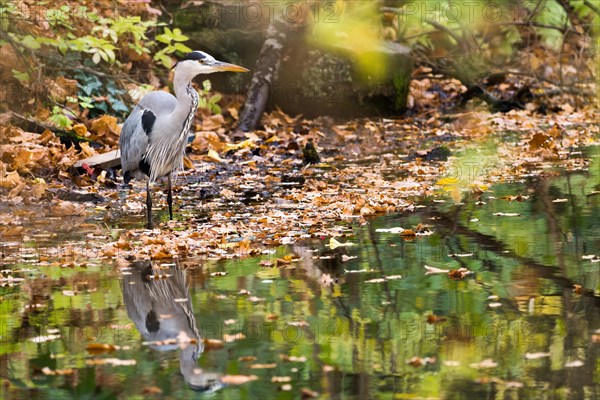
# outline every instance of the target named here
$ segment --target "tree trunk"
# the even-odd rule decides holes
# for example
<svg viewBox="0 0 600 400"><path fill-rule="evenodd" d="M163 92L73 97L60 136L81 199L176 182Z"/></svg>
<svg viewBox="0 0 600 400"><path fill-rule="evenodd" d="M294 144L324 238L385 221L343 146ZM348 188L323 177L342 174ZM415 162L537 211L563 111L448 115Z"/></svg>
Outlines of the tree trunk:
<svg viewBox="0 0 600 400"><path fill-rule="evenodd" d="M254 130L258 124L267 104L271 92L277 81L283 52L289 40L290 29L288 24L282 19L275 19L269 26L267 32L267 37L262 47L256 66L256 70L253 76L240 119L239 130L246 132Z"/></svg>

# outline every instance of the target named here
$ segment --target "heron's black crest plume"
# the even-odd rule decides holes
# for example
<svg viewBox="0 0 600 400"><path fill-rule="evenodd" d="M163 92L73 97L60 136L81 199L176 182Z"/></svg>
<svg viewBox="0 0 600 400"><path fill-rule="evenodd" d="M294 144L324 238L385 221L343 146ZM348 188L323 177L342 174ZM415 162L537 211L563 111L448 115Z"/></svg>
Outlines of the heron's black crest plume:
<svg viewBox="0 0 600 400"><path fill-rule="evenodd" d="M205 59L207 55L199 51L193 51L191 52L186 54L181 60L181 61L190 60L198 60Z"/></svg>
<svg viewBox="0 0 600 400"><path fill-rule="evenodd" d="M188 53L171 68L173 69L180 62L188 60L194 60L192 61L202 60L206 58L206 54L202 52L198 51L193 51Z"/></svg>

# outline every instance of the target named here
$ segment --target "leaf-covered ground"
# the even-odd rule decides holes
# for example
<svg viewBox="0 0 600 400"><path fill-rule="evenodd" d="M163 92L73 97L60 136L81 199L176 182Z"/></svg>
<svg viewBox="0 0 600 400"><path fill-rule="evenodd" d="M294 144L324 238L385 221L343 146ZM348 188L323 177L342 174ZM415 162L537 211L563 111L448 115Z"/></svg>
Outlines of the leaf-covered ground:
<svg viewBox="0 0 600 400"><path fill-rule="evenodd" d="M558 114L542 115L526 110L500 114L477 111L443 115L429 111L418 116L393 119L363 119L340 123L327 118L312 120L290 117L279 111L264 116L264 129L246 134L242 141L233 143L226 134L235 121L235 112L232 108L227 119L219 115L206 118L197 124L195 138L191 144L185 171L179 174L175 186L175 221L169 221L162 181L154 186L155 212L160 222L154 230L145 230L145 183L136 181L132 190L121 189L120 171L94 169L86 166L78 170L72 168L74 161L111 149L110 145L95 150L85 142L67 148L50 130L38 135L9 125L2 127L0 147L0 234L3 239L4 262L18 262L22 256L21 242L37 246L57 245L40 261L63 266L82 265L89 258L125 259L138 258L162 259L198 256L214 258L241 257L262 252L265 248L313 237L331 238L351 234L351 224L367 224L368 217L389 213L408 213L433 201L461 202L468 196L479 199L493 183L528 179L566 171L585 170L590 163L579 150L599 143L598 110L590 106L577 111L566 107ZM91 122L92 132L82 125L80 134L102 143L115 144L119 129L114 117L104 116ZM315 146L321 162L307 165L306 144ZM409 227L417 234L427 227Z"/></svg>

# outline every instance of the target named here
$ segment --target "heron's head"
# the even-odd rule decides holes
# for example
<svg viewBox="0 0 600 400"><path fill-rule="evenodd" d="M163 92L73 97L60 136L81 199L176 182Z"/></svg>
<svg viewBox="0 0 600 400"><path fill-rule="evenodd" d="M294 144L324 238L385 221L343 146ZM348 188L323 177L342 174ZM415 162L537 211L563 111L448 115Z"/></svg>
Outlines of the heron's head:
<svg viewBox="0 0 600 400"><path fill-rule="evenodd" d="M174 67L175 72L184 72L184 74L193 77L200 74L207 74L217 72L248 72L249 70L243 67L237 65L219 61L210 55L204 52L196 50L186 54Z"/></svg>

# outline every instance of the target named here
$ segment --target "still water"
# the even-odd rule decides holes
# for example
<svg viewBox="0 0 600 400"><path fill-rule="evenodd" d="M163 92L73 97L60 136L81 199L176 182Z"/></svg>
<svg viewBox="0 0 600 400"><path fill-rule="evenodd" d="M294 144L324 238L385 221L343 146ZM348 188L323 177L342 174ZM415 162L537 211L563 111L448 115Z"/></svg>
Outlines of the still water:
<svg viewBox="0 0 600 400"><path fill-rule="evenodd" d="M478 201L470 200L461 205L425 199L414 212L371 219L365 226L353 225L338 246L327 238L315 238L299 244L275 248L260 257L222 261L191 258L174 263L135 262L127 265L107 265L95 260L73 268L40 267L33 253L26 253L20 263L2 261L3 277L23 278L21 282L4 281L0 293L0 399L140 399L144 398L279 399L396 399L433 398L460 399L600 399L600 175L597 158L589 172L573 173L550 179L496 185ZM422 236L402 236L396 228L413 229L420 224L429 225ZM426 266L446 270L466 269L463 278L442 273L426 274Z"/></svg>

